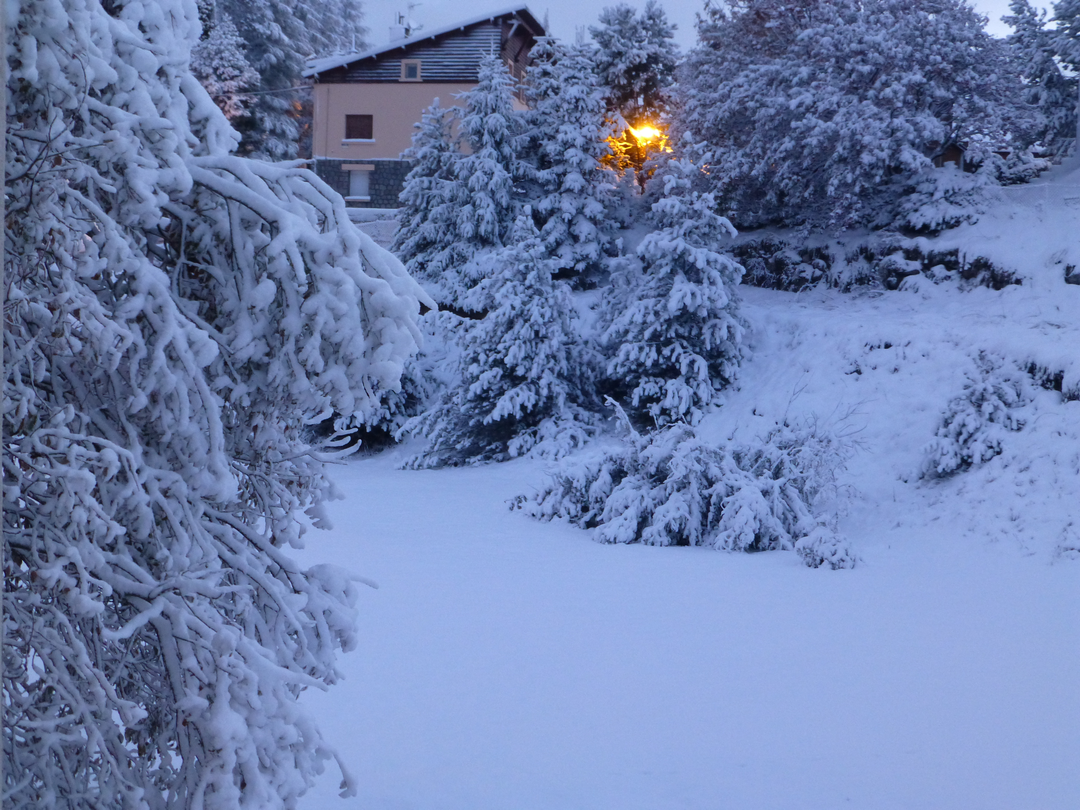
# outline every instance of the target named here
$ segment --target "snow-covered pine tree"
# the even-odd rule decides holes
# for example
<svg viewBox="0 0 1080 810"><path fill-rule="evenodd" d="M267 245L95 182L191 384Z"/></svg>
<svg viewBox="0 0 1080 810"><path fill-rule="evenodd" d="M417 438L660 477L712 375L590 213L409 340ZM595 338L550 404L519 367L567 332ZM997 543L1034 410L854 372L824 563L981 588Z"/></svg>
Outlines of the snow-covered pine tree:
<svg viewBox="0 0 1080 810"><path fill-rule="evenodd" d="M1053 38L1057 56L1076 73L1080 73L1080 0L1057 0L1053 6L1056 27ZM1080 160L1080 81L1077 81L1078 94L1074 111L1076 128L1073 155L1074 160Z"/></svg>
<svg viewBox="0 0 1080 810"><path fill-rule="evenodd" d="M1031 379L1013 364L998 356L981 352L975 359L975 373L969 375L962 393L949 402L933 440L924 448L925 458L922 473L923 477L945 477L988 461L1002 452L1004 437L1023 428L1026 422L1023 409L1033 399Z"/></svg>
<svg viewBox="0 0 1080 810"><path fill-rule="evenodd" d="M520 116L513 107L513 83L505 64L493 53L480 60L477 85L459 96L462 104L441 114L429 108L421 125L412 154L424 161L411 172L403 194L406 206L402 216L403 230L394 243L410 269L422 278L443 309L462 312L464 294L482 278L475 259L480 254L503 247L512 228L518 203L514 182L523 172L513 144L521 129ZM455 126L467 153L463 155L449 135Z"/></svg>
<svg viewBox="0 0 1080 810"><path fill-rule="evenodd" d="M256 86L259 79L258 74L246 59L243 40L231 18L226 12L214 13L212 6L200 2L200 10L207 9L203 38L192 48L191 63L192 72L230 120L234 120L247 113L247 106L256 98L242 91Z"/></svg>
<svg viewBox="0 0 1080 810"><path fill-rule="evenodd" d="M583 407L591 404L587 357L578 337L575 312L567 283L552 278L551 263L527 208L515 223L509 247L486 253L480 262L485 274L463 301L471 310L487 312L483 319L469 323L461 347L458 381L427 414L414 421L410 428L427 434L430 446L411 463L415 466L443 466L507 460L535 450L558 457L580 446L588 436L590 419Z"/></svg>
<svg viewBox="0 0 1080 810"><path fill-rule="evenodd" d="M653 113L665 109L664 91L673 84L679 56L674 40L675 25L668 22L665 12L657 0L648 0L640 13L626 3L604 8L599 18L599 25L588 29L596 47L596 61L601 81L608 89L609 109L635 125L645 112Z"/></svg>
<svg viewBox="0 0 1080 810"><path fill-rule="evenodd" d="M399 227L391 249L403 262L412 275L426 283L438 298L446 298L446 291L439 293L441 273L429 271L429 264L436 255L452 250L458 241L457 222L458 209L455 182L455 169L461 154L452 132L453 122L461 114L458 108L442 108L438 98L424 111L412 139L412 145L403 156L414 163L404 181L400 198L402 205L398 213ZM436 261L435 266L441 268L444 262Z"/></svg>
<svg viewBox="0 0 1080 810"><path fill-rule="evenodd" d="M983 19L961 0L824 0L791 4L777 0L751 0L731 8L711 7L699 26L700 43L685 64L679 128L707 141L716 197L738 225L753 226L770 222L840 226L880 221L911 178L932 167L934 159L949 145L964 145L967 161L991 160L996 148L1023 149L1028 126L1020 81L1005 44L986 33Z"/></svg>
<svg viewBox="0 0 1080 810"><path fill-rule="evenodd" d="M702 173L690 160L670 160L663 178L667 194L652 206L655 229L644 238L633 257L615 273L604 311L610 319L602 340L611 354L606 370L607 388L639 423L662 426L679 420L695 425L723 386L733 379L742 355L743 323L739 316L735 289L744 273L741 266L720 251L723 238L736 235L733 226L716 212L712 195L691 189L693 177Z"/></svg>
<svg viewBox="0 0 1080 810"><path fill-rule="evenodd" d="M296 158L304 96L311 91L302 85L301 75L306 59L361 46L364 34L361 0L206 0L214 5L214 15L227 14L233 21L243 41L246 59L259 75L258 83L248 89L255 95L247 115L235 122L243 137L240 152L273 161Z"/></svg>
<svg viewBox="0 0 1080 810"><path fill-rule="evenodd" d="M1007 39L1024 80L1024 99L1039 111L1041 118L1036 135L1043 147L1055 157L1062 157L1071 147L1076 135L1077 77L1066 77L1057 60L1053 33L1047 28L1045 10L1037 10L1026 0L1013 0L1010 4L1011 15L1002 18L1014 31Z"/></svg>
<svg viewBox="0 0 1080 810"><path fill-rule="evenodd" d="M527 80L527 91L531 109L525 115L525 131L518 149L526 166L523 170L530 181L528 194L541 231L541 242L552 258L555 276L572 278L577 286L595 280L612 248L615 224L612 212L618 178L604 163L612 156L607 141L613 130L606 120L603 90L598 84L595 65L585 47L567 45L546 37L533 48Z"/></svg>
<svg viewBox="0 0 1080 810"><path fill-rule="evenodd" d="M285 549L301 542L303 509L316 518L331 488L304 437L304 423L332 410L363 413L377 406L380 391L396 386L403 361L415 348L419 291L396 261L350 225L342 200L308 171L235 157L236 134L189 70L188 57L202 27L189 0L51 0L10 8L5 244L4 543L3 804L12 810L199 807L211 810L293 807L331 754L296 701L301 690L335 682L335 649L354 645L351 579L330 566L300 567Z"/></svg>
<svg viewBox="0 0 1080 810"><path fill-rule="evenodd" d="M477 84L460 95L462 111L460 126L461 136L469 151L455 163L454 182L446 187L448 200L456 207L457 240L450 246L428 256L428 278L438 278L453 308L463 307L463 296L483 277L474 259L479 253L503 247L514 225L517 212L514 183L522 173L513 143L520 133L521 119L513 104L514 84L506 65L496 53L484 55L479 65Z"/></svg>

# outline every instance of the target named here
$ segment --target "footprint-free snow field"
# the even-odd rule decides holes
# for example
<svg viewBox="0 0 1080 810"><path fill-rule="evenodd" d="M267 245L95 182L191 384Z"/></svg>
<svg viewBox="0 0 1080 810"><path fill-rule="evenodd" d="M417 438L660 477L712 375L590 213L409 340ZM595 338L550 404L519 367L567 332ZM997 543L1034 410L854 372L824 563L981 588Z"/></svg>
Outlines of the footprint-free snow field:
<svg viewBox="0 0 1080 810"><path fill-rule="evenodd" d="M470 469L413 472L396 470L397 456L349 461L334 476L347 498L330 509L337 528L314 536L304 559L334 561L378 582L379 589L361 589L359 650L343 657L344 680L328 693L309 693L305 699L359 784L358 797L338 800L333 766L302 806L308 810L338 807L371 810L613 810L853 808L1075 809L1080 800L1080 591L1076 567L973 537L935 537L898 530L863 546L864 563L849 571L807 570L792 553L732 554L700 549L599 545L568 525L536 523L505 503L542 477L542 462L521 462Z"/></svg>

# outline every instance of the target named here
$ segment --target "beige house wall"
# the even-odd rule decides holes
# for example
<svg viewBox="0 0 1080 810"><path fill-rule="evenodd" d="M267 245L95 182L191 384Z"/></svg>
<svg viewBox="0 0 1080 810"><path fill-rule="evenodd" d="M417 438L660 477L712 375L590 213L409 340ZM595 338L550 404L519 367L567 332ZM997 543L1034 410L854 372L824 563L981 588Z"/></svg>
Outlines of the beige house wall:
<svg viewBox="0 0 1080 810"><path fill-rule="evenodd" d="M354 161L398 159L401 153L410 146L415 123L420 122L423 111L438 97L443 108L456 104L456 95L475 85L467 83L386 82L366 84L314 84L313 157ZM345 116L350 114L369 114L373 116L373 141L345 141Z"/></svg>

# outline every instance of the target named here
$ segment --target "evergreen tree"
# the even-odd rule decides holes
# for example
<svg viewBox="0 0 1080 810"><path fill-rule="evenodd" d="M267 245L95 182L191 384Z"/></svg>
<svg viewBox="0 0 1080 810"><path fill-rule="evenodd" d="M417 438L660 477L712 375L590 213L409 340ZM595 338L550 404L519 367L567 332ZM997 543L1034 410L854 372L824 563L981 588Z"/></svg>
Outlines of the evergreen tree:
<svg viewBox="0 0 1080 810"><path fill-rule="evenodd" d="M458 383L426 414L409 427L425 432L430 441L427 451L412 462L417 466L440 466L505 460L523 455L538 447L559 456L581 445L586 438L588 417L582 408L590 399L586 373L587 361L580 342L568 284L552 278L551 263L527 210L516 222L510 247L487 253L481 261L486 274L464 299L467 307L487 314L470 324L462 344Z"/></svg>
<svg viewBox="0 0 1080 810"><path fill-rule="evenodd" d="M442 108L436 98L434 103L424 111L412 139L412 147L402 156L413 163L400 196L402 205L398 214L400 224L391 248L413 276L435 287L439 287L439 278L429 272L429 257L453 247L457 240L456 216L457 212L452 186L457 162L461 156L452 133L453 120L461 113L455 108Z"/></svg>
<svg viewBox="0 0 1080 810"><path fill-rule="evenodd" d="M460 126L463 139L470 151L457 162L456 177L458 200L461 204L458 216L459 237L470 242L474 250L502 247L514 221L514 182L520 171L513 144L519 132L520 120L513 107L513 81L504 62L495 53L482 58L479 68L477 85L461 95L463 111Z"/></svg>
<svg viewBox="0 0 1080 810"><path fill-rule="evenodd" d="M553 260L556 276L573 276L579 284L597 276L612 248L614 224L611 215L617 178L603 163L612 156L607 141L612 129L605 121L603 92L596 79L596 67L583 47L569 47L551 39L544 39L532 50L532 63L528 75L528 93L532 109L526 114L526 134L522 140L526 175L532 182L527 192L540 225L542 243Z"/></svg>
<svg viewBox="0 0 1080 810"><path fill-rule="evenodd" d="M690 161L671 161L665 179L669 193L652 206L657 228L645 237L636 251L636 261L628 261L616 277L605 312L612 313L603 340L613 353L607 365L608 387L638 421L662 426L678 420L696 424L722 387L733 379L743 352L741 345L744 327L737 313L735 290L744 268L718 251L720 238L736 235L730 223L715 213L713 196L692 190L691 179L701 172Z"/></svg>
<svg viewBox="0 0 1080 810"><path fill-rule="evenodd" d="M222 12L207 21L204 36L192 49L191 62L191 71L230 120L234 120L246 114L248 107L255 97L245 94L244 90L256 86L259 79L258 74L246 59L243 42L230 16Z"/></svg>
<svg viewBox="0 0 1080 810"><path fill-rule="evenodd" d="M208 18L216 20L226 15L232 20L244 44L244 57L258 75L258 81L243 89L252 93L253 100L244 116L234 122L243 137L240 150L242 154L273 160L297 158L305 96L311 91L302 85L301 74L307 58L347 50L363 37L361 0L203 0L209 7Z"/></svg>
<svg viewBox="0 0 1080 810"><path fill-rule="evenodd" d="M1041 119L1036 135L1044 147L1053 155L1061 157L1070 149L1076 134L1077 79L1064 76L1057 60L1053 34L1046 26L1046 12L1032 7L1028 0L1013 0L1010 4L1011 15L1002 19L1014 29L1008 40L1024 80L1024 100L1039 111Z"/></svg>
<svg viewBox="0 0 1080 810"><path fill-rule="evenodd" d="M1080 0L1058 0L1054 5L1054 20L1056 24L1053 40L1058 57L1076 73L1080 73ZM1080 95L1078 95L1074 109L1075 124L1073 157L1080 160ZM1078 92L1080 92L1080 81L1077 81Z"/></svg>
<svg viewBox="0 0 1080 810"><path fill-rule="evenodd" d="M461 95L462 107L458 131L469 152L457 158L447 158L453 167L447 182L434 184L426 203L430 211L438 213L431 229L432 243L409 259L432 288L441 307L461 311L465 294L482 278L482 271L475 259L485 252L503 247L513 224L517 205L514 184L521 171L513 144L519 132L520 119L513 106L512 81L506 66L497 55L484 56L480 64L477 85Z"/></svg>
<svg viewBox="0 0 1080 810"><path fill-rule="evenodd" d="M601 80L608 89L610 109L631 124L636 124L644 116L665 109L664 92L674 82L678 53L673 37L675 26L667 21L666 14L657 0L648 0L639 15L630 5L624 3L602 10L599 20L600 25L588 29L596 46L596 61Z"/></svg>
<svg viewBox="0 0 1080 810"><path fill-rule="evenodd" d="M301 542L304 510L317 519L331 488L301 426L325 411L365 414L378 406L380 392L394 387L418 336L414 320L421 294L394 259L350 225L342 199L306 170L235 157L236 132L188 70L189 54L202 29L189 0L58 0L22 4L8 17L9 66L5 244L3 703L4 806L13 810L200 807L210 810L293 807L332 754L297 702L302 689L336 682L335 651L354 645L351 578L329 566L301 567L286 551Z"/></svg>
<svg viewBox="0 0 1080 810"><path fill-rule="evenodd" d="M843 226L876 221L903 191L904 182L926 170L950 144L965 147L968 161L993 160L997 148L1023 149L1028 128L1019 79L1005 44L987 35L983 19L961 0L869 0L824 0L789 4L774 0L751 0L728 9L711 8L699 27L700 44L688 59L680 128L707 142L717 197L740 224L755 225L771 222Z"/></svg>

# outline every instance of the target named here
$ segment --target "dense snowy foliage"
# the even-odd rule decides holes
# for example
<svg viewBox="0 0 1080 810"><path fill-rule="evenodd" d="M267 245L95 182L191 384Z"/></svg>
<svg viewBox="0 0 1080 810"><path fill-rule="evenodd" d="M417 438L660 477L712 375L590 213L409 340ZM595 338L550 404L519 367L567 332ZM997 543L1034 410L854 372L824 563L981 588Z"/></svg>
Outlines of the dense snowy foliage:
<svg viewBox="0 0 1080 810"><path fill-rule="evenodd" d="M480 263L485 269L481 280L464 299L469 309L486 313L482 319L464 324L459 379L414 426L428 436L430 445L414 463L418 466L437 466L505 460L523 455L540 445L539 452L559 456L581 446L589 431L589 415L583 406L591 405L586 350L581 343L568 283L551 278L554 263L549 259L527 211L516 222L513 246L486 254Z"/></svg>
<svg viewBox="0 0 1080 810"><path fill-rule="evenodd" d="M192 48L191 67L193 73L229 119L233 120L247 113L247 107L256 97L242 92L257 86L259 76L245 56L243 42L232 19L226 12L221 11L206 21L204 37Z"/></svg>
<svg viewBox="0 0 1080 810"><path fill-rule="evenodd" d="M636 125L643 115L655 114L666 107L665 91L674 82L678 51L673 39L675 26L669 23L662 7L656 0L647 0L639 14L633 7L624 3L603 9L599 17L599 25L588 29L595 44L595 55L599 77L606 88L611 111L620 115L625 121Z"/></svg>
<svg viewBox="0 0 1080 810"><path fill-rule="evenodd" d="M998 151L1024 149L1031 138L1032 120L1020 97L1021 85L1006 45L985 32L982 18L960 0L941 2L882 0L859 4L843 0L787 5L770 0L753 0L728 7L710 7L699 27L700 43L685 63L680 128L707 142L717 198L740 227L773 222L837 227L865 223L889 224L892 202L904 192L904 182L927 169L949 149L965 149L964 162L979 164Z"/></svg>
<svg viewBox="0 0 1080 810"><path fill-rule="evenodd" d="M540 519L565 518L582 527L593 528L599 542L705 546L734 551L795 550L809 567L851 568L856 560L836 531L835 483L848 451L841 440L811 426L797 429L781 425L760 440L744 445L731 443L716 445L700 440L689 426L679 423L645 436L637 435L622 415L631 439L625 446L590 461L565 463L555 472L549 485L528 501L518 500L529 512Z"/></svg>
<svg viewBox="0 0 1080 810"><path fill-rule="evenodd" d="M653 206L655 229L642 240L633 257L623 261L615 273L604 310L605 332L602 339L611 356L606 371L608 389L639 422L661 425L682 420L695 424L715 399L718 391L733 379L742 353L743 324L738 316L735 291L744 269L722 252L724 239L736 235L730 223L715 213L712 194L700 194L690 188L691 177L701 171L689 161L671 161L664 179L668 193Z"/></svg>
<svg viewBox="0 0 1080 810"><path fill-rule="evenodd" d="M329 567L301 568L284 550L302 542L304 509L318 522L322 503L333 492L303 426L331 412L364 414L378 407L381 393L393 389L419 337L414 321L423 295L396 260L349 224L342 200L305 169L233 157L237 135L188 69L188 56L201 28L193 2L50 0L25 4L10 19L7 175L4 453L4 802L10 808L291 808L331 754L296 702L299 691L336 682L335 650L354 646L351 577Z"/></svg>
<svg viewBox="0 0 1080 810"><path fill-rule="evenodd" d="M404 263L412 275L432 286L438 286L440 261L429 271L428 265L434 257L449 249L457 241L456 220L457 209L451 191L457 159L461 156L452 134L452 122L460 110L440 107L440 101L437 97L433 104L424 111L412 138L412 145L404 155L412 164L400 195L401 207L398 212L399 225L391 249Z"/></svg>
<svg viewBox="0 0 1080 810"><path fill-rule="evenodd" d="M1080 69L1080 2L1076 0L1059 0L1053 4L1053 18L1056 25L1053 37L1058 56L1067 64L1075 70Z"/></svg>
<svg viewBox="0 0 1080 810"><path fill-rule="evenodd" d="M1042 147L1055 156L1063 156L1072 145L1076 136L1077 96L1077 77L1066 77L1059 62L1053 34L1046 24L1046 11L1033 8L1027 0L1013 0L1010 4L1011 15L1002 19L1014 29L1008 40L1024 81L1024 100L1037 109L1040 119L1036 133Z"/></svg>
<svg viewBox="0 0 1080 810"><path fill-rule="evenodd" d="M605 120L604 92L596 77L596 67L586 49L545 38L532 50L527 89L531 109L525 115L524 146L519 146L525 178L533 184L526 192L540 228L542 245L554 260L557 275L576 277L577 283L595 279L605 271L606 258L612 253L615 227L611 213L615 203L616 174L603 163L612 156L607 141L613 130Z"/></svg>
<svg viewBox="0 0 1080 810"><path fill-rule="evenodd" d="M968 379L962 394L949 402L935 438L926 448L925 475L944 476L988 461L1002 452L1002 440L1008 433L1021 430L1026 422L1021 410L1031 399L1031 382L1028 376L997 357L983 354L976 358L976 374Z"/></svg>
<svg viewBox="0 0 1080 810"><path fill-rule="evenodd" d="M252 93L245 114L233 122L242 134L241 153L274 160L296 158L302 111L309 91L301 87L301 75L306 59L360 47L364 33L360 0L199 0L204 21L204 37L212 42L193 53L193 68L211 94L222 92L214 83L229 79L234 80L241 59L255 70L255 80L241 86ZM229 30L234 25L240 41L232 39ZM225 66L229 77L217 72L220 66Z"/></svg>

